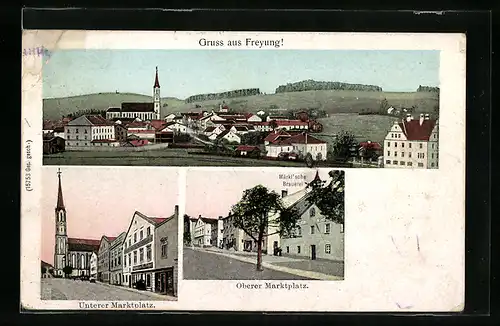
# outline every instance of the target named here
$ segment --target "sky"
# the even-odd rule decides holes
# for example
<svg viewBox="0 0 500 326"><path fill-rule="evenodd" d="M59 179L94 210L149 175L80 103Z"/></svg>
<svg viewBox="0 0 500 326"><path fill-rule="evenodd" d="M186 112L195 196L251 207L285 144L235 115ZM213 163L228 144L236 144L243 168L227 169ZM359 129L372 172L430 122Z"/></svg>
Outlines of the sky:
<svg viewBox="0 0 500 326"><path fill-rule="evenodd" d="M104 235L115 236L127 231L133 215L136 210L148 216L159 217L169 217L174 213L175 205L178 205L178 178L175 170L169 169L141 168L119 168L61 167L61 175L63 198L67 214L67 231L68 237L78 238L99 239ZM48 263L53 264L55 237L55 207L57 202L58 184L57 167L43 167L42 180L43 193L41 206L42 214L42 249L41 258Z"/></svg>
<svg viewBox="0 0 500 326"><path fill-rule="evenodd" d="M187 185L186 193L189 194L186 199L185 213L190 216L201 216L216 218L220 216L227 216L232 206L240 200L245 190L260 184L281 194L282 190L287 190L289 195L303 189L305 185L304 181L308 182L312 181L316 174L316 170L310 169L302 169L288 168L277 170L262 169L246 170L210 170L210 172L200 169L188 171L186 183ZM331 169L319 169L319 175L322 180L329 180L328 173ZM293 180L279 179L282 174L291 175ZM294 184L284 185L282 181L287 181Z"/></svg>
<svg viewBox="0 0 500 326"><path fill-rule="evenodd" d="M439 51L393 50L190 50L60 50L53 53L43 67L43 98L49 98L73 96L103 92L127 92L151 95L156 65L158 67L162 97L175 97L181 99L197 94L212 93L245 88L257 88L266 93L273 93L279 85L309 79L375 85L382 87L384 91L395 92L415 91L419 85L439 86Z"/></svg>

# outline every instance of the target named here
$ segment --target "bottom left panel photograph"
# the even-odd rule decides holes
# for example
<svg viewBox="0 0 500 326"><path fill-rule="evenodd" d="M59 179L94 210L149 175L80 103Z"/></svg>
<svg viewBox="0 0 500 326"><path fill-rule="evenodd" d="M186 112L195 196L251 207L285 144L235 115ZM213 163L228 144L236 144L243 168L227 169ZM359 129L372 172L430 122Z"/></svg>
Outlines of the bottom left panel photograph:
<svg viewBox="0 0 500 326"><path fill-rule="evenodd" d="M177 172L153 169L66 167L43 167L41 209L42 222L41 253L41 281L40 300L79 300L146 301L159 300L176 301L178 296L178 250L179 228L178 177Z"/></svg>

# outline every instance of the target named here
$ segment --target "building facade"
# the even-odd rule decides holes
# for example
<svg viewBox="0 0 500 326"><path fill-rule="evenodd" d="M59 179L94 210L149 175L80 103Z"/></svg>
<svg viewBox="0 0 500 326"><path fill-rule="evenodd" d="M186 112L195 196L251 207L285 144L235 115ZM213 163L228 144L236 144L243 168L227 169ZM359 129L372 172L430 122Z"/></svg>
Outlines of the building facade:
<svg viewBox="0 0 500 326"><path fill-rule="evenodd" d="M58 174L58 195L55 210L55 239L54 262L54 273L56 276L63 277L90 276L90 260L92 253L96 251L99 245L99 240L73 238L69 238L67 234L67 213L63 198L61 179L61 173L59 169Z"/></svg>
<svg viewBox="0 0 500 326"><path fill-rule="evenodd" d="M97 280L106 283L110 283L110 250L111 244L116 237L102 236L99 247L98 252Z"/></svg>
<svg viewBox="0 0 500 326"><path fill-rule="evenodd" d="M203 247L211 247L213 246L218 247L222 246L223 228L223 222L222 218L215 218L203 217L200 215L196 220L194 227L193 241L193 245Z"/></svg>
<svg viewBox="0 0 500 326"><path fill-rule="evenodd" d="M292 135L282 131L276 131L265 138L265 143L266 155L267 157L276 159L280 157L281 153L295 153L303 156L310 154L314 160L323 161L327 160L327 142L323 141L312 136L307 133L301 133L294 135Z"/></svg>
<svg viewBox="0 0 500 326"><path fill-rule="evenodd" d="M67 123L64 129L66 144L68 148L96 146L119 146L119 141L116 137L116 128L119 128L111 122L98 115L83 115Z"/></svg>
<svg viewBox="0 0 500 326"><path fill-rule="evenodd" d="M178 281L178 244L179 214L178 207L176 204L175 208L174 215L155 225L154 236L155 266L153 277L155 286L154 287L154 291L158 293L177 297Z"/></svg>
<svg viewBox="0 0 500 326"><path fill-rule="evenodd" d="M98 259L97 252L93 252L91 255L90 262L90 277L97 279L98 267Z"/></svg>
<svg viewBox="0 0 500 326"><path fill-rule="evenodd" d="M384 167L389 168L406 168L435 169L439 168L439 130L438 121L430 119L429 114L420 114L419 119L414 119L410 114L404 120L395 122L385 138L384 143Z"/></svg>
<svg viewBox="0 0 500 326"><path fill-rule="evenodd" d="M110 243L109 255L110 261L109 266L110 264L110 284L121 285L123 281L123 267L122 263L123 257L123 247L124 239L126 234L127 233L123 232Z"/></svg>
<svg viewBox="0 0 500 326"><path fill-rule="evenodd" d="M106 118L110 120L125 118L138 118L144 121L156 120L160 120L160 110L161 106L160 87L158 73L158 68L156 67L155 81L154 81L152 102L138 103L122 103L120 108L113 107L109 108L106 112Z"/></svg>

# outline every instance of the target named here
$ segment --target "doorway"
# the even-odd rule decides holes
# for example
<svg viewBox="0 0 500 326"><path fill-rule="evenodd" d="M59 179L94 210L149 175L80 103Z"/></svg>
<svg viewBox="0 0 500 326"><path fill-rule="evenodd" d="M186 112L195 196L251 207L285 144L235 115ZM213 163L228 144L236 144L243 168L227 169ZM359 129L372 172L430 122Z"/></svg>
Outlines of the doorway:
<svg viewBox="0 0 500 326"><path fill-rule="evenodd" d="M316 260L316 245L311 245L311 260Z"/></svg>

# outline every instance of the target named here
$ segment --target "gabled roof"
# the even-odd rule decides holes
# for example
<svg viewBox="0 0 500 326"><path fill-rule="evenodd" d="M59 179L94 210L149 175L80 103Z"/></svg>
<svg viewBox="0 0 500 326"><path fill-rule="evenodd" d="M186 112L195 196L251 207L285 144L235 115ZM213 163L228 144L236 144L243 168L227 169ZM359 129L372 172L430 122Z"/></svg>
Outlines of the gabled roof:
<svg viewBox="0 0 500 326"><path fill-rule="evenodd" d="M236 151L251 151L256 150L260 151L260 148L257 146L245 145L241 145L236 148Z"/></svg>
<svg viewBox="0 0 500 326"><path fill-rule="evenodd" d="M280 137L290 137L291 135L287 132L283 130L280 130L276 132L272 132L269 134L264 138L264 141L270 142L274 142L275 141Z"/></svg>
<svg viewBox="0 0 500 326"><path fill-rule="evenodd" d="M300 133L281 140L279 138L273 142L269 142L271 143L268 145L275 146L287 146L295 144L306 144L326 144L326 142L318 139L308 134L304 133Z"/></svg>
<svg viewBox="0 0 500 326"><path fill-rule="evenodd" d="M216 128L217 127L211 126L209 127L208 127L202 132L213 132Z"/></svg>
<svg viewBox="0 0 500 326"><path fill-rule="evenodd" d="M436 124L436 120L423 120L422 125L420 125L420 121L416 119L408 121L404 120L398 124L403 131L408 141L428 141L434 128Z"/></svg>
<svg viewBox="0 0 500 326"><path fill-rule="evenodd" d="M362 148L368 149L381 150L382 148L382 147L378 142L374 142L366 141L368 142L363 142L359 143L359 146Z"/></svg>
<svg viewBox="0 0 500 326"><path fill-rule="evenodd" d="M98 251L99 245L100 247L101 240L91 239L69 238L68 239L68 251L85 251L89 252L90 251L95 252L93 251Z"/></svg>
<svg viewBox="0 0 500 326"><path fill-rule="evenodd" d="M121 108L117 107L111 107L105 112L121 112Z"/></svg>
<svg viewBox="0 0 500 326"><path fill-rule="evenodd" d="M122 112L154 112L154 104L151 102L142 102L144 103L138 102L131 103L127 102L123 102L121 106Z"/></svg>
<svg viewBox="0 0 500 326"><path fill-rule="evenodd" d="M109 126L114 124L107 120L103 117L99 115L85 115L77 118L68 122L67 126Z"/></svg>
<svg viewBox="0 0 500 326"><path fill-rule="evenodd" d="M41 262L41 266L44 267L48 268L52 268L54 267L50 264L42 260Z"/></svg>

